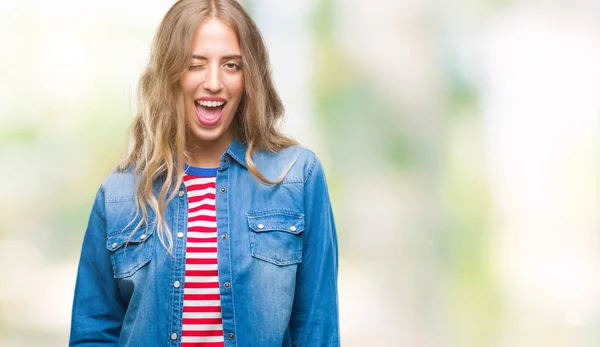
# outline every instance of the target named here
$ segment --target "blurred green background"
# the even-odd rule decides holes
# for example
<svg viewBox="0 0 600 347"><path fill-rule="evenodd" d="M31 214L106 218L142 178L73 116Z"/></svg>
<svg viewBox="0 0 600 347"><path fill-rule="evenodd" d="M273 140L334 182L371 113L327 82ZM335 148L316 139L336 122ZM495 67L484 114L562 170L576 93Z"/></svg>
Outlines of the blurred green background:
<svg viewBox="0 0 600 347"><path fill-rule="evenodd" d="M426 2L414 0L248 0L242 2L256 21L269 47L275 80L287 109L284 130L318 154L325 166L337 223L340 248L339 291L343 346L510 346L597 346L600 342L600 5L598 0L507 0ZM135 113L136 82L148 58L152 35L173 1L5 1L0 2L0 291L0 346L66 346L72 297L80 246L96 189L127 151L127 131Z"/></svg>

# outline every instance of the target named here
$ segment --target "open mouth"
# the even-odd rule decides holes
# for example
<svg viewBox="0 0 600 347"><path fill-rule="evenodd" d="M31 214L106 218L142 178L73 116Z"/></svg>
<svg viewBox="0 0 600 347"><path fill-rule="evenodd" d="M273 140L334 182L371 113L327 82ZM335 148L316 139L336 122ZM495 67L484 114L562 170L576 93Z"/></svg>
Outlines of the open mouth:
<svg viewBox="0 0 600 347"><path fill-rule="evenodd" d="M201 124L210 126L218 123L222 116L224 107L227 101L218 100L220 101L212 101L197 99L195 103L196 114L198 119Z"/></svg>

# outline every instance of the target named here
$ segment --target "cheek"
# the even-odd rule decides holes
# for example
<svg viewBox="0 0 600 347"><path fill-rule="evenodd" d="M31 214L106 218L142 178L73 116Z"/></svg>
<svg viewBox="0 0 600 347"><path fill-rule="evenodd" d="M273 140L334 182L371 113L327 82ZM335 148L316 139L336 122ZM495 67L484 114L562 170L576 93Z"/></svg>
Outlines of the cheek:
<svg viewBox="0 0 600 347"><path fill-rule="evenodd" d="M241 98L244 88L244 82L243 75L241 75L241 76L233 80L231 84L231 93L236 96L234 97Z"/></svg>
<svg viewBox="0 0 600 347"><path fill-rule="evenodd" d="M188 94L194 90L194 81L193 76L188 73L183 73L180 80L180 87L184 94L184 97L188 97Z"/></svg>

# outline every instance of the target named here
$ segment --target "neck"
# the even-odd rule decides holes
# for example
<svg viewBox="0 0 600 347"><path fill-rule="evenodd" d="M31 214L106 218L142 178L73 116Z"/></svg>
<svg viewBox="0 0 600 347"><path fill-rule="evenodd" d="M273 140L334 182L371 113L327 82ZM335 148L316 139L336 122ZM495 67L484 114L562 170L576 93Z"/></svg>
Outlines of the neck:
<svg viewBox="0 0 600 347"><path fill-rule="evenodd" d="M187 160L188 165L189 165L201 168L215 168L220 166L220 160L221 156L227 149L233 139L232 134L224 134L217 139L210 141L201 140L194 138L188 142L187 149L189 156ZM191 138L192 136L187 137Z"/></svg>

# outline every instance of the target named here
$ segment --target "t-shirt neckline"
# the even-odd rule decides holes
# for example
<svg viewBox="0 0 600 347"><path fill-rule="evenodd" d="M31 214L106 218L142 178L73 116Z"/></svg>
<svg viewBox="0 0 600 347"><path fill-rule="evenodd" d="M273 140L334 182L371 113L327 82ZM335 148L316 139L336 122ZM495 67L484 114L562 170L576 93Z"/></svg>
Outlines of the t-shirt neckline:
<svg viewBox="0 0 600 347"><path fill-rule="evenodd" d="M186 164L184 164L184 172L189 175L203 177L215 177L217 173L218 168L201 168L193 166Z"/></svg>

